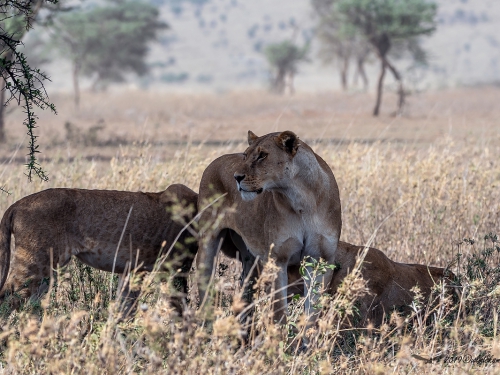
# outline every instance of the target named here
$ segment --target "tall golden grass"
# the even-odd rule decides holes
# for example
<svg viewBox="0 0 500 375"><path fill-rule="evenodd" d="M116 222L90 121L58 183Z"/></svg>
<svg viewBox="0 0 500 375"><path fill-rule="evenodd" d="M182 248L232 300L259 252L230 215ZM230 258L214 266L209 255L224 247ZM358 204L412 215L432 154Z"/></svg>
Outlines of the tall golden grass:
<svg viewBox="0 0 500 375"><path fill-rule="evenodd" d="M354 328L346 324L346 317L356 313L355 298L365 291L364 281L355 275L347 279L337 295L323 297L324 312L317 327L308 331L309 346L307 351L298 350L291 342L289 327L270 324L269 301L260 293L248 344L241 338L246 329L232 313L241 311L240 265L223 257L214 281L215 302L197 310L194 287L184 317L179 319L169 304L171 281L161 282L153 274L145 280L137 315L130 321L120 322L115 290L109 290L111 277L117 286L117 277L74 262L60 272L52 290L40 301L28 301L21 309L12 311L6 303L0 305L0 374L113 374L118 373L165 374L250 374L411 373L419 372L464 374L500 371L500 365L493 358L500 358L500 340L498 336L499 276L500 245L493 235L484 240L486 234L500 232L500 141L491 138L485 143L474 134L468 139L443 136L416 146L410 141L330 142L304 127L304 136L295 128L300 137L314 139L309 145L331 165L340 189L343 223L341 239L356 244L370 243L397 261L447 266L462 279L460 304L448 311L437 287L434 304L415 299L413 316L405 318L393 313L381 327ZM111 160L86 160L84 152L68 151L65 140L49 149L51 158L43 163L51 178L47 184L38 181L28 184L19 164L6 164L0 168L0 185L11 194L0 193L0 213L21 197L49 187L158 191L173 183L183 183L197 191L203 169L218 155L244 150L244 143L208 146L187 140L179 146L138 143L115 147ZM301 329L300 300L293 304L290 321ZM264 281L274 276L271 263L264 273ZM227 137L245 139L246 132ZM162 154L161 147L171 148L168 154Z"/></svg>

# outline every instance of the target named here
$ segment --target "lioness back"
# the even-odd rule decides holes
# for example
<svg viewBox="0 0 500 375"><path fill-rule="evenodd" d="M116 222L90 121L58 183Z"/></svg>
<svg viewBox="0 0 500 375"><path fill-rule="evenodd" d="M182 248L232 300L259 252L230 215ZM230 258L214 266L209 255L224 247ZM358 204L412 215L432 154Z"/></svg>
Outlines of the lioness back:
<svg viewBox="0 0 500 375"><path fill-rule="evenodd" d="M0 226L1 295L8 291L19 291L29 278L33 287L20 292L22 296L26 297L33 293L42 279L50 276L50 259L52 255L54 265L65 266L73 255L92 267L107 271L124 272L128 262L134 264L138 252L138 260L144 270L151 270L162 248L166 251L172 246L178 235L182 250L175 249L171 254L183 258L188 269L197 250L197 245L188 230L180 233L186 223L196 215L197 194L185 186L176 184L170 186L163 192L151 193L104 190L93 190L58 188L45 190L23 198L12 205L5 213ZM183 217L174 218L171 212L176 203L185 206ZM12 233L15 239L15 248L10 262L10 239ZM6 280L10 264L10 273Z"/></svg>

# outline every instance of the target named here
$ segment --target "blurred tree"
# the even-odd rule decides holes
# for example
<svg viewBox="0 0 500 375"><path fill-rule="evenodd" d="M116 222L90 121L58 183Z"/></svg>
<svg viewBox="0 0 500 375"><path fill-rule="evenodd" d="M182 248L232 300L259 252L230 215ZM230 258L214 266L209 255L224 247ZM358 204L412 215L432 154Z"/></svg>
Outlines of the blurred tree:
<svg viewBox="0 0 500 375"><path fill-rule="evenodd" d="M348 73L350 64L353 59L355 60L355 83L360 76L363 81L364 90L368 89L368 78L365 71L364 66L372 50L371 46L364 36L359 32L358 28L346 21L345 17L341 13L337 12L333 6L337 0L311 0L314 11L319 18L317 33L320 43L319 57L324 63L329 64L336 62L339 68L341 84L344 91L348 89Z"/></svg>
<svg viewBox="0 0 500 375"><path fill-rule="evenodd" d="M374 116L379 115L384 80L386 69L390 70L399 85L398 92L398 106L397 113L401 114L403 109L405 96L401 74L388 59L388 54L394 44L398 42L420 47L416 38L422 35L430 35L435 31L436 25L435 19L437 8L435 3L425 0L335 0L332 6L334 11L339 15L339 19L345 24L356 28L374 48L381 63L381 69L378 81L376 102L373 112ZM423 51L421 48L415 48L417 55Z"/></svg>
<svg viewBox="0 0 500 375"><path fill-rule="evenodd" d="M54 29L54 41L63 56L71 60L73 67L73 81L75 96L75 106L79 106L80 97L79 78L82 74L89 77L94 77L93 89L104 88L111 82L121 82L125 80L125 73L132 72L141 75L147 73L148 67L145 60L148 50L148 44L156 39L159 31L168 27L164 22L160 21L158 9L154 6L142 2L130 0L112 1L106 7L94 7L87 10L76 10L58 17L55 22Z"/></svg>
<svg viewBox="0 0 500 375"><path fill-rule="evenodd" d="M294 92L293 79L297 71L297 67L299 63L306 60L306 56L309 48L309 42L302 49L290 41L286 40L281 42L270 44L265 48L264 53L269 63L274 70L274 76L271 81L271 90L276 93L283 94L287 84L287 79L292 95Z"/></svg>
<svg viewBox="0 0 500 375"><path fill-rule="evenodd" d="M355 51L354 55L356 67L355 74L353 80L354 85L357 86L358 77L361 77L363 84L363 90L367 91L369 86L369 82L368 77L365 70L365 65L369 58L372 50L371 46L365 43L359 43L354 45Z"/></svg>
<svg viewBox="0 0 500 375"><path fill-rule="evenodd" d="M25 55L18 50L22 44L21 40L32 26L42 7L46 7L57 3L57 0L0 0L0 137L0 142L5 142L4 118L5 106L13 100L23 107L26 117L23 123L28 128L29 144L29 160L27 164L28 172L28 179L31 180L33 172L44 180L48 179L45 173L37 162L36 155L39 151L34 132L37 117L34 112L34 106L43 109L50 108L55 114L55 106L49 101L42 82L49 78L38 69L32 68L27 62Z"/></svg>

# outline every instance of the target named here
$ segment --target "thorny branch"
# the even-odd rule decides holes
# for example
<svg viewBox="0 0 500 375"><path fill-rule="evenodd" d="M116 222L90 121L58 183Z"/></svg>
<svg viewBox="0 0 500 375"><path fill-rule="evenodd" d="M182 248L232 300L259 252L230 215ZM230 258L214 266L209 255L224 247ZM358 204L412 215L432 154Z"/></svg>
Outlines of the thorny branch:
<svg viewBox="0 0 500 375"><path fill-rule="evenodd" d="M38 162L36 156L38 152L37 137L34 132L38 118L34 111L35 106L43 110L48 108L55 114L57 109L49 100L43 81L49 80L48 76L39 70L31 67L27 62L25 55L17 50L22 43L21 39L30 28L39 11L45 2L56 4L58 0L0 0L0 76L5 82L4 88L10 95L6 101L0 105L6 105L13 100L22 107L26 117L22 125L27 126L29 136L27 172L28 180L31 181L34 174L45 181L49 178ZM12 31L7 26L6 20L10 21Z"/></svg>

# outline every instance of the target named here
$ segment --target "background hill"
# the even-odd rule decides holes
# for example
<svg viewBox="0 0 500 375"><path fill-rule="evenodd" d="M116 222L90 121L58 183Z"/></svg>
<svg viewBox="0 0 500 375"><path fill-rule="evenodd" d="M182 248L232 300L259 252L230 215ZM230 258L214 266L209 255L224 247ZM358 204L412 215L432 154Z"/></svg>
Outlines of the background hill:
<svg viewBox="0 0 500 375"><path fill-rule="evenodd" d="M228 89L263 88L267 85L269 68L262 51L267 44L291 38L300 45L312 38L309 62L302 65L296 77L297 90L325 90L340 88L337 69L334 65L324 66L317 57L318 43L314 38L316 21L309 1L305 0L150 0L161 8L162 19L171 26L150 51L149 62L153 67L151 74L141 79L130 77L129 83L146 88L167 88L171 90L223 91ZM492 0L439 0L438 5L438 26L435 35L423 39L430 58L429 66L412 72L403 70L406 81L414 88L439 88L500 82L500 37L497 32L500 21L500 2ZM48 89L70 89L70 67L66 61L52 62L46 69L54 80ZM373 58L368 69L372 88L378 69L377 61Z"/></svg>

